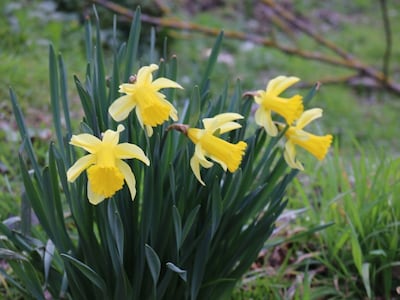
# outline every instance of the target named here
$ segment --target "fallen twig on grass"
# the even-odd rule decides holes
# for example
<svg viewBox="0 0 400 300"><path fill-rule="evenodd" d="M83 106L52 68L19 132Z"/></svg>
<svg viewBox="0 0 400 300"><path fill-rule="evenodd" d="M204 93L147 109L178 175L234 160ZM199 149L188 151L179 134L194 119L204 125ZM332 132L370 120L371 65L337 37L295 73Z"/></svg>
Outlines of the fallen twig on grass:
<svg viewBox="0 0 400 300"><path fill-rule="evenodd" d="M298 22L292 13L284 9L280 4L276 3L272 0L263 0L264 4L269 6L275 13L285 21L293 25L307 35L312 38L321 45L333 51L338 57L317 52L313 52L291 46L281 44L274 39L265 38L258 35L242 32L230 30L224 30L224 36L233 39L247 41L267 47L271 47L288 54L336 66L354 70L356 73L350 78L369 78L373 80L375 84L368 84L369 87L373 86L376 87L384 88L393 93L400 95L400 85L391 80L387 75L373 67L366 64L354 57L351 53L347 52L310 29ZM200 25L194 23L168 17L155 17L144 14L141 14L141 21L150 24L177 30L185 30L202 33L207 35L216 36L220 33L220 29ZM122 16L132 19L134 16L134 12L122 6L107 0L93 0L93 2L102 6ZM338 81L325 80L329 83L337 82ZM323 78L320 82L324 82Z"/></svg>

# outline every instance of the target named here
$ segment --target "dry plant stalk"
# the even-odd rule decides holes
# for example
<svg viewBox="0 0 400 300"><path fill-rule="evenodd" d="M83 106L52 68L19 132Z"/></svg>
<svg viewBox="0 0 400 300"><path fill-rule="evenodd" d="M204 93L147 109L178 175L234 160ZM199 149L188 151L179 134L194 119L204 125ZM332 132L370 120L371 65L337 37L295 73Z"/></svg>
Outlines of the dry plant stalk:
<svg viewBox="0 0 400 300"><path fill-rule="evenodd" d="M283 21L293 26L316 41L320 45L330 50L339 57L328 55L318 52L309 51L295 47L282 44L273 39L262 37L258 35L238 31L228 30L224 31L224 36L233 39L247 41L266 47L271 47L279 50L287 54L301 57L307 59L317 61L331 65L354 70L355 74L351 76L342 77L335 79L330 78L325 81L324 79L320 80L321 83L336 83L345 82L351 84L357 83L376 88L384 88L393 93L400 95L400 85L392 80L384 73L372 66L366 64L347 51L339 47L300 22L296 18L293 13L283 8L281 4L277 3L273 0L263 0L262 2L266 5ZM212 36L218 36L221 30L185 21L167 17L157 17L141 14L141 21L153 25L179 30L186 30L201 33ZM91 0L95 3L131 20L134 16L134 12L122 6L107 0Z"/></svg>

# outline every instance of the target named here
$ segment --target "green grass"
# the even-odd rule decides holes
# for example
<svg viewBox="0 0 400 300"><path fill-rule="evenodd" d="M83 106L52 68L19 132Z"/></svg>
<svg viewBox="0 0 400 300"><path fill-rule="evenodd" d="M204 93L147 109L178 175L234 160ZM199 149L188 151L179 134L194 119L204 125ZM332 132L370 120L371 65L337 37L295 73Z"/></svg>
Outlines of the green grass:
<svg viewBox="0 0 400 300"><path fill-rule="evenodd" d="M369 153L367 157L364 152L354 150L352 159L346 158L337 147L333 155L320 164L306 157L302 158L307 168L296 180L289 193L289 203L287 215L293 218L281 218L277 225L280 230L269 243L277 242L277 246L267 252L255 270L249 272L231 299L394 299L399 296L396 290L400 283L400 278L397 274L400 256L399 228L400 204L397 200L400 189L400 159L389 158L382 152ZM312 234L307 234L308 229L323 224L332 224L323 230Z"/></svg>
<svg viewBox="0 0 400 300"><path fill-rule="evenodd" d="M388 266L399 261L397 240L391 239L398 234L396 220L400 219L398 203L395 201L399 191L398 177L400 145L398 136L400 103L399 96L363 87L354 87L343 84L323 85L310 105L324 108L324 118L309 131L318 132L332 132L340 148L323 163L319 164L302 152L301 157L306 163L307 171L299 177L290 194L290 209L307 208L308 210L291 223L283 238L295 236L297 230L322 223L335 222L332 226L315 235L319 242L311 242L310 236L277 246L287 250L288 259L266 273L270 260L266 259L260 274L250 273L245 284L237 289L233 299L304 299L310 293L312 299L324 296L329 299L358 298L367 296L368 284L362 277L368 267L371 295L384 296L392 291L399 278L391 278L397 273ZM11 113L8 86L13 87L23 108L39 154L43 162L49 140L39 135L52 126L49 110L48 58L48 46L50 42L62 53L67 66L71 100L76 96L71 74L83 74L87 65L82 44L83 30L77 19L66 19L62 15L54 18L54 13L44 14L39 1L19 1L19 9L10 9L8 0L0 3L1 16L0 21L0 108L0 161L6 168L8 173L0 174L0 220L18 213L21 185L16 152L19 142ZM227 82L232 86L236 79L240 79L244 90L264 89L268 80L278 75L291 75L300 77L304 82L312 83L325 78L350 74L349 70L283 54L275 49L225 39L219 63L213 74L212 85L219 86ZM294 7L309 19L323 35L371 65L380 68L384 49L384 38L378 3L359 0L334 4L320 1L294 1ZM169 37L169 53L178 55L180 83L195 80L207 59L206 50L212 46L215 39L200 34L176 32ZM254 12L248 0L242 7L243 15L237 15L234 2L228 1L228 6L212 13L204 12L192 17L180 9L175 13L184 19L231 30L246 30ZM395 38L395 29L400 27L398 0L389 3L393 36L391 68L393 78L399 82L400 40ZM310 52L321 48L308 38L296 35L296 43ZM316 16L323 10L331 11L337 23L328 25ZM319 254L294 264L297 258L315 252ZM334 286L334 279L338 279L339 289ZM342 242L342 249L338 249L337 242ZM81 112L76 109L77 121ZM387 282L380 287L377 282ZM190 73L190 78L181 75ZM376 149L382 149L377 155Z"/></svg>
<svg viewBox="0 0 400 300"><path fill-rule="evenodd" d="M69 86L73 87L72 74L79 74L84 72L85 64L82 27L76 17L58 14L53 11L51 6L47 7L40 1L21 1L11 6L12 1L2 1L0 5L1 16L0 21L0 73L2 79L0 83L0 105L2 109L0 117L0 161L6 168L8 172L0 174L0 219L17 213L21 191L21 179L19 173L17 151L19 147L20 141L11 112L11 104L8 90L10 86L14 89L24 111L26 119L40 156L43 159L51 134L52 127L49 109L50 101L49 89L48 52L49 43L52 43L58 51L63 52L68 65L69 75ZM70 92L73 99L76 92L71 87Z"/></svg>

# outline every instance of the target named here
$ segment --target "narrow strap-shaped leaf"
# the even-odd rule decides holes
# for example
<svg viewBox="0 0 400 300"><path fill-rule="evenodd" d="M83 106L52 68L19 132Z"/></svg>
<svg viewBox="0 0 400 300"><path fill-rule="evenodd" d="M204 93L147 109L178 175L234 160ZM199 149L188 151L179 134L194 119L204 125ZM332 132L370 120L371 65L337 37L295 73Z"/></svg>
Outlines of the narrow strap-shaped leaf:
<svg viewBox="0 0 400 300"><path fill-rule="evenodd" d="M186 219L183 229L182 236L182 243L184 242L194 223L196 217L200 209L200 204L199 204L191 211Z"/></svg>
<svg viewBox="0 0 400 300"><path fill-rule="evenodd" d="M46 285L47 283L49 278L49 274L54 253L55 249L55 246L53 242L49 239L46 244L43 261L44 263L45 282Z"/></svg>
<svg viewBox="0 0 400 300"><path fill-rule="evenodd" d="M53 47L50 43L49 50L49 77L50 91L51 107L53 119L53 123L56 131L57 141L60 146L61 151L64 158L66 156L64 152L65 151L62 131L61 118L60 111L61 111L60 107L59 86L59 80L57 63L57 59Z"/></svg>
<svg viewBox="0 0 400 300"><path fill-rule="evenodd" d="M37 191L27 168L26 164L22 158L19 154L20 167L23 180L27 195L29 195L29 200L31 204L33 209L45 231L49 233L51 232L50 224L40 196Z"/></svg>
<svg viewBox="0 0 400 300"><path fill-rule="evenodd" d="M169 261L166 265L169 269L178 274L180 278L186 282L187 282L187 271L182 269L178 267L174 264L170 262Z"/></svg>
<svg viewBox="0 0 400 300"><path fill-rule="evenodd" d="M72 129L70 117L70 113L68 99L68 83L66 70L63 58L62 57L60 53L58 56L58 61L60 80L60 92L61 100L63 108L63 111L65 122L67 133L71 133Z"/></svg>
<svg viewBox="0 0 400 300"><path fill-rule="evenodd" d="M192 300L197 299L203 280L204 274L208 260L208 256L211 240L210 232L206 232L203 238L199 244L196 250L195 258L192 272L190 280L190 297Z"/></svg>
<svg viewBox="0 0 400 300"><path fill-rule="evenodd" d="M110 200L109 202L108 200L108 209L107 214L111 232L118 252L118 258L120 262L122 268L123 264L124 252L124 229L120 215L115 204L115 201Z"/></svg>
<svg viewBox="0 0 400 300"><path fill-rule="evenodd" d="M210 196L209 201L211 201L211 237L213 237L218 228L222 215L222 200L220 190L219 181L214 181L213 188L212 192Z"/></svg>
<svg viewBox="0 0 400 300"><path fill-rule="evenodd" d="M150 33L150 41L149 58L149 63L153 63L156 59L155 54L156 36L156 30L152 25Z"/></svg>
<svg viewBox="0 0 400 300"><path fill-rule="evenodd" d="M93 60L92 54L93 44L92 25L91 24L90 18L86 18L85 24L84 29L85 27L85 42L86 58L89 63L91 63Z"/></svg>
<svg viewBox="0 0 400 300"><path fill-rule="evenodd" d="M223 39L224 34L222 30L216 40L209 57L207 65L202 78L201 80L200 87L201 94L203 95L204 93L207 89L207 83L212 72L216 64L221 46Z"/></svg>
<svg viewBox="0 0 400 300"><path fill-rule="evenodd" d="M304 106L308 106L310 102L318 91L320 87L320 83L318 82L317 82L303 99L303 102Z"/></svg>
<svg viewBox="0 0 400 300"><path fill-rule="evenodd" d="M126 53L127 58L126 59L126 66L125 73L123 78L124 82L128 82L129 77L132 73L136 63L137 59L138 48L141 28L141 12L139 6L136 10L131 26L127 44Z"/></svg>
<svg viewBox="0 0 400 300"><path fill-rule="evenodd" d="M88 279L96 286L106 295L108 294L107 287L107 286L103 279L91 268L82 262L72 256L68 255L69 254L62 253L61 256L63 257L65 261L70 263L74 266Z"/></svg>
<svg viewBox="0 0 400 300"><path fill-rule="evenodd" d="M38 162L37 161L30 138L24 119L21 109L17 101L16 96L14 92L10 87L9 91L12 104L13 111L19 130L21 138L24 148L27 152L29 158L35 172L35 176L40 183L41 180L41 174Z"/></svg>
<svg viewBox="0 0 400 300"><path fill-rule="evenodd" d="M28 259L23 255L18 252L5 248L0 248L0 258L6 260L13 260L28 261Z"/></svg>
<svg viewBox="0 0 400 300"><path fill-rule="evenodd" d="M182 223L180 214L176 206L174 205L172 209L173 222L174 224L175 234L176 246L178 253L180 248L182 240Z"/></svg>
<svg viewBox="0 0 400 300"><path fill-rule="evenodd" d="M168 66L166 74L166 77L174 81L178 80L177 79L178 69L177 58L174 54L168 62ZM170 100L171 101L173 101L175 94L177 89L171 88L165 91L166 98Z"/></svg>
<svg viewBox="0 0 400 300"><path fill-rule="evenodd" d="M154 286L156 286L158 281L159 276L161 267L160 260L157 254L153 249L152 247L147 244L146 243L145 248L146 260L150 270L151 275L153 280Z"/></svg>
<svg viewBox="0 0 400 300"><path fill-rule="evenodd" d="M21 205L20 209L21 213L21 230L22 234L26 235L30 235L31 228L32 226L31 221L32 223L32 208L26 193L25 190L22 192L21 201Z"/></svg>
<svg viewBox="0 0 400 300"><path fill-rule="evenodd" d="M93 94L95 107L98 115L98 119L100 123L100 129L103 133L108 127L108 110L109 104L107 100L106 91L106 79L103 54L103 49L101 41L100 25L100 21L95 6L93 6L94 13L96 18L96 40L95 55L95 59L93 63L94 70L93 85Z"/></svg>
<svg viewBox="0 0 400 300"><path fill-rule="evenodd" d="M16 273L18 277L23 283L29 293L34 299L41 300L46 300L43 291L42 286L39 279L38 273L32 265L32 264L28 262L24 262L20 264L13 263L12 268Z"/></svg>

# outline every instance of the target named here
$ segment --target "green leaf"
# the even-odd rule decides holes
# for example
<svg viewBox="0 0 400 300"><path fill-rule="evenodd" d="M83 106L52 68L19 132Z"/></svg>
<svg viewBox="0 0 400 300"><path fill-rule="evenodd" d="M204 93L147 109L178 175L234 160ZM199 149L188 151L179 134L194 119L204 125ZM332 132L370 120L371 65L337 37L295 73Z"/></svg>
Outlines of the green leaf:
<svg viewBox="0 0 400 300"><path fill-rule="evenodd" d="M305 107L309 105L310 102L315 95L318 91L320 87L320 84L321 83L317 82L303 99L303 103Z"/></svg>
<svg viewBox="0 0 400 300"><path fill-rule="evenodd" d="M209 78L216 64L221 46L223 39L224 34L222 30L216 40L209 57L207 65L202 78L200 86L200 90L202 95L206 92L208 85Z"/></svg>
<svg viewBox="0 0 400 300"><path fill-rule="evenodd" d="M360 275L362 275L362 265L363 257L361 248L358 240L356 234L352 234L351 237L351 248L353 260L356 267Z"/></svg>
<svg viewBox="0 0 400 300"><path fill-rule="evenodd" d="M86 117L86 121L92 129L92 131L96 132L100 132L99 126L97 121L97 117L94 109L93 106L91 97L82 84L76 76L74 76L74 79L77 90L78 93L81 101L82 107L84 111Z"/></svg>
<svg viewBox="0 0 400 300"><path fill-rule="evenodd" d="M90 18L86 18L85 25L85 43L86 57L87 61L91 63L93 61L92 54L93 45L92 26L90 20Z"/></svg>
<svg viewBox="0 0 400 300"><path fill-rule="evenodd" d="M182 223L180 214L176 206L174 205L172 209L172 213L174 226L175 232L176 244L178 253L182 242Z"/></svg>
<svg viewBox="0 0 400 300"><path fill-rule="evenodd" d="M147 244L145 246L145 250L146 260L150 270L151 275L153 280L154 286L156 286L160 272L161 267L160 260L157 254L153 249L152 247Z"/></svg>
<svg viewBox="0 0 400 300"><path fill-rule="evenodd" d="M45 283L47 284L49 277L49 273L51 266L55 249L55 246L53 242L49 239L46 244L45 250L44 253L44 267L45 279Z"/></svg>
<svg viewBox="0 0 400 300"><path fill-rule="evenodd" d="M121 267L123 266L124 250L124 228L122 222L121 217L115 203L115 201L108 201L108 219L113 239L114 239L117 248L119 259L119 261L121 265Z"/></svg>
<svg viewBox="0 0 400 300"><path fill-rule="evenodd" d="M68 83L67 75L65 65L63 59L61 55L59 55L58 58L58 63L60 79L60 93L62 105L63 107L64 117L67 133L71 133L72 131L68 101L68 87L67 83Z"/></svg>
<svg viewBox="0 0 400 300"><path fill-rule="evenodd" d="M17 263L11 262L10 264L13 270L17 275L22 282L22 284L31 297L38 300L46 300L43 292L42 286L39 280L38 273L34 268L29 262Z"/></svg>
<svg viewBox="0 0 400 300"><path fill-rule="evenodd" d="M17 252L13 251L9 249L4 248L0 248L0 258L6 260L22 260L27 261L27 258L23 255Z"/></svg>
<svg viewBox="0 0 400 300"><path fill-rule="evenodd" d="M210 202L211 200L211 237L213 237L218 228L222 215L222 201L220 188L218 180L214 180L213 188L211 196L209 200Z"/></svg>
<svg viewBox="0 0 400 300"><path fill-rule="evenodd" d="M182 236L182 243L184 242L194 223L196 217L198 213L201 206L198 204L190 213L186 219L183 229Z"/></svg>
<svg viewBox="0 0 400 300"><path fill-rule="evenodd" d="M74 266L88 279L104 293L104 295L107 295L107 286L103 279L91 268L82 262L72 256L68 255L69 254L62 253L61 256L63 257L65 261L70 263Z"/></svg>
<svg viewBox="0 0 400 300"><path fill-rule="evenodd" d="M13 90L10 87L9 91L12 104L13 111L19 130L22 142L23 142L23 147L27 152L29 158L35 172L35 176L40 182L41 178L41 174L38 162L37 161L30 138L28 131L26 127L23 115L15 94Z"/></svg>
<svg viewBox="0 0 400 300"><path fill-rule="evenodd" d="M363 263L361 273L363 284L365 288L367 293L368 299L371 299L372 291L371 293L370 275L370 270L371 264L369 263Z"/></svg>
<svg viewBox="0 0 400 300"><path fill-rule="evenodd" d="M170 262L169 262L166 264L169 269L178 274L181 279L186 282L187 282L187 271L182 269L178 267L174 264Z"/></svg>
<svg viewBox="0 0 400 300"><path fill-rule="evenodd" d="M104 63L102 42L101 41L100 22L95 5L93 8L95 16L96 22L96 37L95 58L93 62L94 71L93 78L93 89L92 89L94 100L95 98L94 104L99 122L101 132L105 131L108 127L108 108L109 104L107 100L106 91L106 79Z"/></svg>
<svg viewBox="0 0 400 300"><path fill-rule="evenodd" d="M196 250L194 258L194 264L193 269L191 273L190 286L190 293L191 299L197 299L204 277L204 274L208 260L208 256L211 242L211 237L208 231L204 235Z"/></svg>
<svg viewBox="0 0 400 300"><path fill-rule="evenodd" d="M32 208L27 195L25 191L22 192L21 201L21 205L20 209L21 213L21 232L25 235L29 235L31 230L32 216Z"/></svg>
<svg viewBox="0 0 400 300"><path fill-rule="evenodd" d="M126 66L125 73L123 78L124 82L128 82L129 77L131 76L134 69L137 58L138 49L141 27L141 21L140 23L141 16L141 12L139 7L138 7L133 18L133 23L132 21L131 26L127 44L126 53L127 58L126 61Z"/></svg>
<svg viewBox="0 0 400 300"><path fill-rule="evenodd" d="M50 91L51 107L53 119L53 123L56 131L57 141L63 154L63 157L65 157L64 148L64 142L63 138L61 121L60 108L59 85L58 87L59 81L59 77L57 65L57 59L53 47L50 43L49 50L49 77Z"/></svg>
<svg viewBox="0 0 400 300"><path fill-rule="evenodd" d="M28 197L34 211L40 221L41 224L46 232L51 232L49 221L40 196L33 182L26 165L21 156L19 154L20 167L26 193Z"/></svg>

